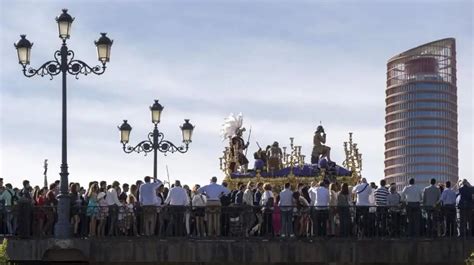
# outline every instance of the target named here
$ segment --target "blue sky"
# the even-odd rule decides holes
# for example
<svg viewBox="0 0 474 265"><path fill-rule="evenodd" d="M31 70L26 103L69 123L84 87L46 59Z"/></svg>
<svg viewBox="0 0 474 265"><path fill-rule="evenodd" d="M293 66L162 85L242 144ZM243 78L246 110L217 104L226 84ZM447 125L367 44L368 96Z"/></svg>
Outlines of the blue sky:
<svg viewBox="0 0 474 265"><path fill-rule="evenodd" d="M219 169L218 159L226 143L221 141L219 134L221 122L230 113L243 112L245 127L252 127L251 153L256 149L255 140L264 145L276 140L286 146L292 136L306 155L310 154L314 129L322 121L328 135L328 143L333 149L333 159L340 163L344 159L343 144L351 130L363 154L364 164L363 175L373 182L383 177L384 123L386 63L389 58L410 48L441 38L454 37L457 43L460 178L472 179L473 103L472 85L473 61L473 1L170 1L41 1L0 1L1 90L0 95L0 176L18 186L23 178L42 184L42 162L47 157L50 162L49 180L59 179L61 127L60 78L27 78L23 76L12 44L24 33L34 44L32 52L32 67L50 59L60 43L54 18L65 7L75 19L69 45L78 58L95 65L97 61L94 42L101 32L107 32L114 41L110 64L103 76L80 76L79 80L68 77L69 162L70 180L85 184L91 180L132 182L152 173L152 157L139 154L126 155L122 152L117 127L123 119L128 119L133 127L131 143L139 143L152 128L148 107L156 97L165 107L160 128L169 140L178 143L181 138L178 126L188 117L196 126L193 142L187 155L175 154L159 157L159 176L165 176L165 165L169 166L171 179L179 179L188 184L206 183L212 175L223 176Z"/></svg>

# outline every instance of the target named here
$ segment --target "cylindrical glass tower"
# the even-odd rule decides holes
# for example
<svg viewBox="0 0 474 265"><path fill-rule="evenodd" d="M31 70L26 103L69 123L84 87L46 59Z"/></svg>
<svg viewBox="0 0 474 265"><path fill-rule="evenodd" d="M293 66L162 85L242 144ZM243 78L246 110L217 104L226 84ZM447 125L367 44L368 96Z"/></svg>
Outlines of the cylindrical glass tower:
<svg viewBox="0 0 474 265"><path fill-rule="evenodd" d="M422 45L395 56L388 61L387 70L385 145L385 177L388 183L396 183L399 191L405 186L410 178L415 178L415 183L426 187L432 177L439 182L451 181L454 186L458 179L458 157L456 62L455 38L447 38Z"/></svg>

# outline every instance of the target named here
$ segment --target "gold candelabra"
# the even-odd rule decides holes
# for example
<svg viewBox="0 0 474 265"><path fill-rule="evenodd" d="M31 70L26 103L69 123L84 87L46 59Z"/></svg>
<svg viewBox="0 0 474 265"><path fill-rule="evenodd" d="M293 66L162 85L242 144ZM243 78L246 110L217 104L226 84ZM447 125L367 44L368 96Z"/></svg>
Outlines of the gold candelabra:
<svg viewBox="0 0 474 265"><path fill-rule="evenodd" d="M232 162L233 158L230 147L225 147L225 149L223 152L223 153L222 157L219 158L220 164L220 170L221 170L228 175L231 173L230 170L230 163Z"/></svg>
<svg viewBox="0 0 474 265"><path fill-rule="evenodd" d="M343 164L344 167L349 169L353 172L353 176L358 178L359 179L363 176L361 175L362 167L362 154L360 153L356 143L353 142L352 132L349 132L349 140L348 142L344 142L344 147L346 158Z"/></svg>
<svg viewBox="0 0 474 265"><path fill-rule="evenodd" d="M287 147L283 147L283 160L282 158L283 167L290 167L291 171L296 166L298 166L302 168L304 165L304 161L305 157L306 156L301 154L301 150L302 146L294 145L294 137L290 137L290 146L289 153L287 153Z"/></svg>

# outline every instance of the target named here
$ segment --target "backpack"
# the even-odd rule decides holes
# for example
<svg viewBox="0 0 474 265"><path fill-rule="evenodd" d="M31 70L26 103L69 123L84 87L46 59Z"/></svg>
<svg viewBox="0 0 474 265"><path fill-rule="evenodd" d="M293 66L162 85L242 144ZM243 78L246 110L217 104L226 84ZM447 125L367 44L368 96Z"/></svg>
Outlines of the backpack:
<svg viewBox="0 0 474 265"><path fill-rule="evenodd" d="M161 193L158 193L157 197L160 198L160 206L164 204L165 199L163 197Z"/></svg>
<svg viewBox="0 0 474 265"><path fill-rule="evenodd" d="M11 204L13 205L17 205L18 203L19 198L18 197L16 193L12 193L9 189L5 190L10 194L11 198Z"/></svg>
<svg viewBox="0 0 474 265"><path fill-rule="evenodd" d="M254 193L254 206L258 206L260 204L261 196L262 198L262 193L258 190L257 189Z"/></svg>
<svg viewBox="0 0 474 265"><path fill-rule="evenodd" d="M237 194L239 190L233 190L231 193L230 200L231 198L231 202L235 203L235 199Z"/></svg>
<svg viewBox="0 0 474 265"><path fill-rule="evenodd" d="M265 212L271 212L273 210L274 204L274 198L272 197L268 197L264 205L262 210Z"/></svg>
<svg viewBox="0 0 474 265"><path fill-rule="evenodd" d="M273 208L274 206L274 201L273 197L269 197L271 198L268 198L265 204L265 207L269 209Z"/></svg>
<svg viewBox="0 0 474 265"><path fill-rule="evenodd" d="M220 198L221 204L221 205L225 207L230 205L231 203L231 197L228 195L224 195Z"/></svg>

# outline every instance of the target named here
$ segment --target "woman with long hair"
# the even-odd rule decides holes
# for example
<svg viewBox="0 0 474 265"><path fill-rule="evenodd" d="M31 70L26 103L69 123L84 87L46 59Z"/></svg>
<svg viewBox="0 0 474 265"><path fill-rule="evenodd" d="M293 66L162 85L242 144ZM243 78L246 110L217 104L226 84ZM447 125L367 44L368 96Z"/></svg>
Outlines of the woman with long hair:
<svg viewBox="0 0 474 265"><path fill-rule="evenodd" d="M350 198L349 187L347 183L343 183L340 191L337 196L337 210L339 218L340 225L339 228L339 235L343 237L346 237L350 235L351 220L350 215Z"/></svg>
<svg viewBox="0 0 474 265"><path fill-rule="evenodd" d="M196 236L201 237L207 236L206 235L205 227L204 223L205 209L207 198L203 194L198 192L200 185L196 184L193 188L192 193L193 194L192 201L193 213L195 220L195 226Z"/></svg>
<svg viewBox="0 0 474 265"><path fill-rule="evenodd" d="M45 197L45 214L46 220L44 228L45 228L45 235L51 235L53 234L53 230L56 214L56 209L58 201L56 197L55 192L58 188L55 183L51 183L53 184L50 184L49 189L46 194Z"/></svg>
<svg viewBox="0 0 474 265"><path fill-rule="evenodd" d="M190 236L191 232L191 222L192 224L190 208L186 207L185 216L184 214L185 227L187 236ZM192 192L188 185L183 185L183 188L186 192L188 199L189 202L192 202Z"/></svg>
<svg viewBox="0 0 474 265"><path fill-rule="evenodd" d="M88 203L86 215L90 218L89 227L89 236L92 237L96 236L96 232L97 218L99 210L97 196L99 191L99 187L97 183L93 183L90 187L87 193Z"/></svg>
<svg viewBox="0 0 474 265"><path fill-rule="evenodd" d="M127 196L126 203L127 203L128 215L128 227L131 235L136 236L138 233L137 207L139 206L139 203L137 198L138 186L134 184L133 183L130 187L130 192Z"/></svg>
<svg viewBox="0 0 474 265"><path fill-rule="evenodd" d="M294 193L293 191L293 204L296 205L296 210L295 225L294 230L296 235L299 236L306 236L308 231L309 217L309 202L302 196L301 195L299 191L295 191Z"/></svg>
<svg viewBox="0 0 474 265"><path fill-rule="evenodd" d="M337 215L337 208L336 210L337 205L338 187L336 183L331 183L329 186L330 199L329 200L329 235L332 236L336 235L337 231L337 222L338 224Z"/></svg>
<svg viewBox="0 0 474 265"><path fill-rule="evenodd" d="M71 223L73 227L73 229L74 235L78 235L79 229L80 218L79 214L81 205L81 201L79 193L79 186L77 183L73 183L70 187L70 204L71 204L70 208L71 216Z"/></svg>
<svg viewBox="0 0 474 265"><path fill-rule="evenodd" d="M279 206L280 200L280 196L279 194L275 196L274 203L274 209L272 218L273 228L273 235L279 237L281 232L281 210Z"/></svg>
<svg viewBox="0 0 474 265"><path fill-rule="evenodd" d="M47 191L47 187L42 187L44 188L34 190L34 195L33 197L35 205L34 218L34 234L37 235L44 235L45 233L45 224L46 216L44 206L45 208L45 195Z"/></svg>
<svg viewBox="0 0 474 265"><path fill-rule="evenodd" d="M305 185L301 190L301 194L299 198L300 204L300 208L299 231L298 235L301 236L308 236L310 231L310 229L311 219L309 214L310 210L310 201L311 201L309 193L309 187Z"/></svg>

